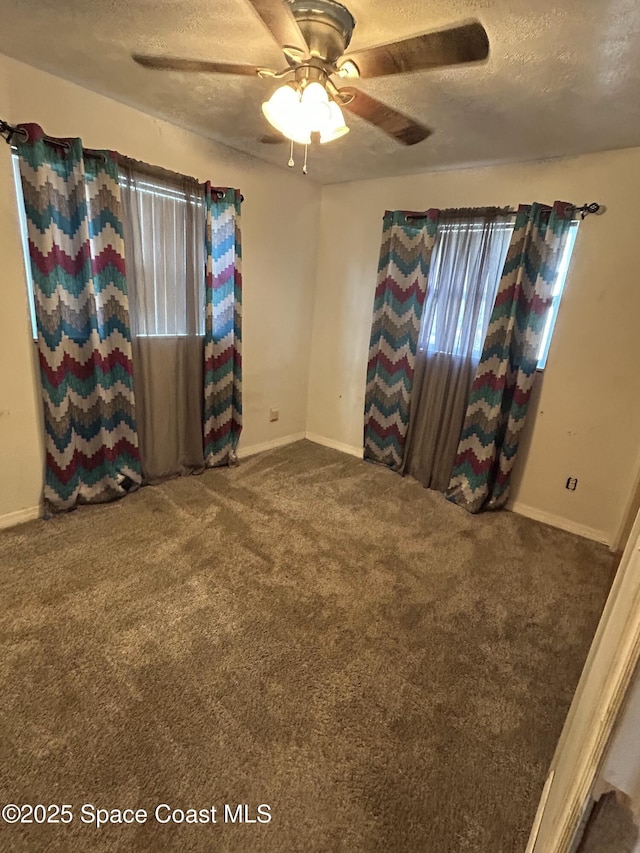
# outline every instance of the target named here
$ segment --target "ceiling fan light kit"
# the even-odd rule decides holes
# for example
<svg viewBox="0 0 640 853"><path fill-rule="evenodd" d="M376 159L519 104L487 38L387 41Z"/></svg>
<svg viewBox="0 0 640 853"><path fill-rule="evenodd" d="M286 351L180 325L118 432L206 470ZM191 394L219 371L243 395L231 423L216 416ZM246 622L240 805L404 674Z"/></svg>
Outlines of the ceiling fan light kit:
<svg viewBox="0 0 640 853"><path fill-rule="evenodd" d="M330 99L325 87L319 82L310 82L300 89L290 82L278 88L267 102L262 104L263 113L272 126L288 139L299 144L308 145L312 143L312 134L318 133L320 143L326 143L339 138L348 132L342 111L336 102Z"/></svg>
<svg viewBox="0 0 640 853"><path fill-rule="evenodd" d="M286 0L307 48L301 55L297 49L286 45L283 50L295 78L277 89L268 101L262 104L263 113L272 126L291 142L309 146L315 138L322 144L337 140L349 132L340 106L328 92L330 74L339 72L335 62L344 54L356 23L349 11L335 0ZM307 174L307 151L305 150L303 172ZM287 164L294 166L293 147Z"/></svg>
<svg viewBox="0 0 640 853"><path fill-rule="evenodd" d="M354 52L345 56L355 25L355 20L347 8L336 0L247 0L281 47L288 66L282 71L213 61L134 55L134 60L147 68L192 72L249 75L269 79L290 78L262 104L263 114L284 139L307 146L316 140L323 144L339 139L350 131L341 112L343 108L378 128L402 145L414 145L426 139L431 133L429 128L353 86L337 87L340 80L350 81L484 61L489 56L489 40L483 26L476 21ZM305 148L305 172L307 153Z"/></svg>

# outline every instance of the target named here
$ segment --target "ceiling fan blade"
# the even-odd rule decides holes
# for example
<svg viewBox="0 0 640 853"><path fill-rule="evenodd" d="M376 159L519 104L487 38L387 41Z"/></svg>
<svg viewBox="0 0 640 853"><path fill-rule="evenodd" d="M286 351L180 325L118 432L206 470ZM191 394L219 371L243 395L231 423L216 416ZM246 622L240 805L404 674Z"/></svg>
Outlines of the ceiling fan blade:
<svg viewBox="0 0 640 853"><path fill-rule="evenodd" d="M478 22L472 22L455 27L418 36L349 54L344 58L355 63L362 78L370 78L480 61L486 59L489 54L489 39L483 26Z"/></svg>
<svg viewBox="0 0 640 853"><path fill-rule="evenodd" d="M257 76L260 69L255 66L240 64L221 63L202 60L196 60L159 56L153 56L133 54L132 58L140 65L151 69L172 70L186 72L214 73Z"/></svg>
<svg viewBox="0 0 640 853"><path fill-rule="evenodd" d="M384 104L360 90L350 87L344 87L339 90L339 94L345 96L353 96L352 99L343 104L343 108L374 125L379 128L397 141L407 146L413 145L426 139L432 132L420 123Z"/></svg>
<svg viewBox="0 0 640 853"><path fill-rule="evenodd" d="M247 0L261 19L280 47L288 46L296 48L305 56L308 52L308 48L288 3L281 0Z"/></svg>

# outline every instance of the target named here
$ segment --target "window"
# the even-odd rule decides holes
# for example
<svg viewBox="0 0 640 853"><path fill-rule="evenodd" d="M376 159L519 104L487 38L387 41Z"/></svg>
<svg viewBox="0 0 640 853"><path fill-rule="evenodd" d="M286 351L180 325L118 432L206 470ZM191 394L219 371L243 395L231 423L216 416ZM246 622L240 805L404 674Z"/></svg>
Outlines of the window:
<svg viewBox="0 0 640 853"><path fill-rule="evenodd" d="M461 357L465 351L463 327L469 308L467 297L470 277L477 268L481 251L480 234L484 228L472 220L467 223L446 223L439 228L434 248L429 282L437 285L428 293L425 312L433 311L431 329L426 348L427 354L444 353ZM514 226L510 223L497 226L499 234L490 258L484 269L484 293L478 314L478 319L472 350L474 360L480 361L485 336ZM451 248L465 234L465 241L460 240L460 250L465 256L460 281L455 284L462 290L458 320L453 337L448 335L449 343L443 346L443 326L451 321L443 306L438 304L438 283L450 258ZM541 339L538 357L538 369L543 370L546 366L550 344L580 222L573 220L552 293L552 301Z"/></svg>
<svg viewBox="0 0 640 853"><path fill-rule="evenodd" d="M442 353L458 357L468 358L470 353L474 361L479 361L497 290L513 230L512 222L496 222L489 225L472 219L464 222L443 223L439 227L433 252L427 297L423 313L430 327L426 349L428 354Z"/></svg>
<svg viewBox="0 0 640 853"><path fill-rule="evenodd" d="M137 336L152 337L182 337L190 335L204 336L205 272L205 208L202 188L192 180L178 176L164 179L161 175L150 177L133 166L122 170L120 177L126 255L129 285L130 318Z"/></svg>
<svg viewBox="0 0 640 853"><path fill-rule="evenodd" d="M538 370L545 370L551 340L554 330L559 307L578 231L579 221L572 221L569 233L552 292L552 304L548 313L538 355Z"/></svg>
<svg viewBox="0 0 640 853"><path fill-rule="evenodd" d="M18 207L18 212L22 241L23 255L28 293L28 303L30 315L33 339L36 341L38 336L34 297L34 289L32 276L27 227L24 198L19 168L19 161L17 153L12 152L12 160Z"/></svg>
<svg viewBox="0 0 640 853"><path fill-rule="evenodd" d="M130 296L136 302L131 307L136 315L138 336L179 337L191 334L204 335L204 279L205 263L204 244L205 212L203 194L194 186L177 187L161 179L133 177L120 176L123 198L123 216L126 228L125 240L130 244L127 259ZM33 339L38 338L27 226L18 155L14 152L12 157L23 249ZM187 281L196 282L195 287L187 285ZM137 287L133 283L134 267Z"/></svg>

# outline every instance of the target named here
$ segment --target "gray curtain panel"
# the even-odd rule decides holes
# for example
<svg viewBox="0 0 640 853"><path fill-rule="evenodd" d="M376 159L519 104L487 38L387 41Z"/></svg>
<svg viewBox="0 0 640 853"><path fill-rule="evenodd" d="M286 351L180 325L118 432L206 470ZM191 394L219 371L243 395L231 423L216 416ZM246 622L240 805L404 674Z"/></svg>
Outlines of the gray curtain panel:
<svg viewBox="0 0 640 853"><path fill-rule="evenodd" d="M421 322L407 438L401 471L414 477L427 487L445 492L448 487L469 396L485 337L513 228L513 219L494 208L485 209L442 211Z"/></svg>
<svg viewBox="0 0 640 853"><path fill-rule="evenodd" d="M166 478L203 470L203 404L205 225L204 190L195 180L124 159L121 163L124 230L131 322L134 377L140 450L144 483L154 483Z"/></svg>

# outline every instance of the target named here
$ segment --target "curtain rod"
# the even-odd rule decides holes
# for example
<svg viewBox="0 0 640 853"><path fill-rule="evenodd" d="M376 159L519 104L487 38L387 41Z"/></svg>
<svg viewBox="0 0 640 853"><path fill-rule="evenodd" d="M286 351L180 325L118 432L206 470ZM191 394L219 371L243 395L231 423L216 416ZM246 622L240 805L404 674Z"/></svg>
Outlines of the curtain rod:
<svg viewBox="0 0 640 853"><path fill-rule="evenodd" d="M13 136L17 134L22 136L24 141L26 142L28 138L28 134L23 130L11 125L7 122L1 119L0 120L0 137L1 135L10 146L12 144ZM44 139L48 141L56 142L55 140L51 140L45 136ZM70 147L65 142L65 147Z"/></svg>
<svg viewBox="0 0 640 853"><path fill-rule="evenodd" d="M28 142L29 136L26 130L11 125L0 118L0 134L10 146L14 144L13 139L17 134L24 142ZM70 143L62 139L57 139L44 134L40 139L55 147L62 148L68 152L71 148ZM104 153L83 148L83 153L89 156L106 161Z"/></svg>
<svg viewBox="0 0 640 853"><path fill-rule="evenodd" d="M13 137L17 134L22 135L24 141L28 141L28 134L24 129L13 126L0 118L0 136L4 138L8 144L12 144ZM580 213L583 220L588 214L596 214L604 210L600 204L593 202L591 203L586 203L580 206L573 206L574 213ZM44 135L41 139L53 145L62 147L68 151L70 148L70 143ZM510 207L499 208L497 212L506 215L515 216L518 211ZM411 220L424 218L428 214L407 214L407 220ZM480 213L474 213L470 212L467 216L474 217L479 217L485 215ZM84 149L90 155L102 157L104 155ZM244 201L243 196L240 201Z"/></svg>
<svg viewBox="0 0 640 853"><path fill-rule="evenodd" d="M574 213L580 213L582 219L591 214L605 213L605 208L597 202L583 204L579 206L575 205L570 206ZM510 207L496 208L494 213L511 216L517 216L518 210ZM406 219L409 221L427 218L428 212L422 213L412 213L406 214ZM464 216L467 218L479 218L487 215L483 212L474 212L473 209L465 210ZM448 211L441 211L446 215ZM453 209L451 214L455 213L455 209Z"/></svg>
<svg viewBox="0 0 640 853"><path fill-rule="evenodd" d="M4 137L6 142L11 145L15 135L21 136L24 142L27 142L29 138L28 132L23 128L15 127L0 119L0 136ZM40 138L44 141L54 146L61 147L69 151L71 147L70 143L62 139L56 139L45 134ZM95 154L92 150L82 149L95 156L103 156Z"/></svg>
<svg viewBox="0 0 640 853"><path fill-rule="evenodd" d="M3 137L10 146L15 135L21 136L24 142L28 141L29 137L28 133L24 129L13 126L0 118L0 137ZM176 177L184 177L184 176L165 170L160 167L153 167L122 155L117 154L119 162L127 162L138 167L142 166L151 169L164 172L168 175ZM70 150L71 146L67 141L44 135L40 138L53 146L61 147L66 150ZM88 149L83 149L83 153L87 154L94 157L105 159L102 153ZM211 187L212 191L218 199L224 197L225 192L223 188ZM241 194L240 198L242 203L244 200L244 196Z"/></svg>

